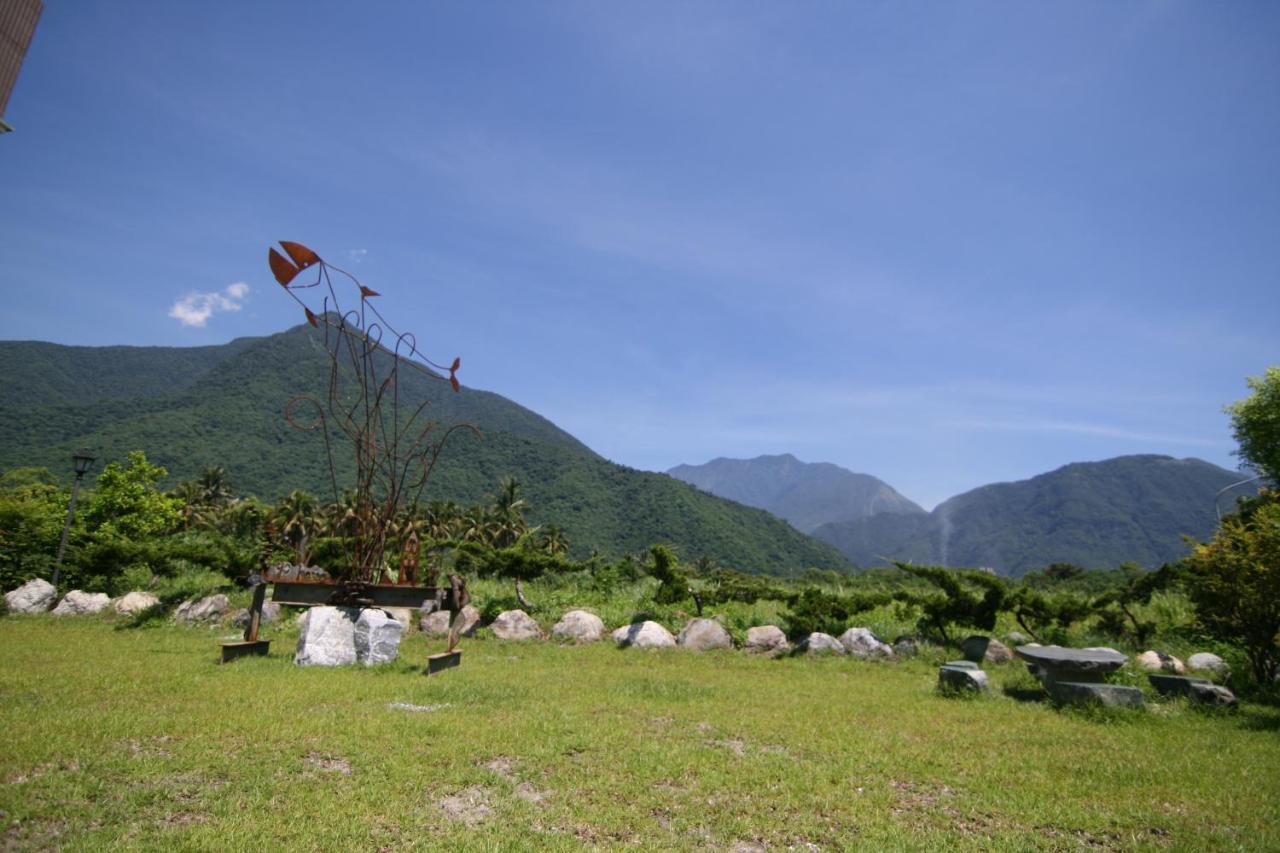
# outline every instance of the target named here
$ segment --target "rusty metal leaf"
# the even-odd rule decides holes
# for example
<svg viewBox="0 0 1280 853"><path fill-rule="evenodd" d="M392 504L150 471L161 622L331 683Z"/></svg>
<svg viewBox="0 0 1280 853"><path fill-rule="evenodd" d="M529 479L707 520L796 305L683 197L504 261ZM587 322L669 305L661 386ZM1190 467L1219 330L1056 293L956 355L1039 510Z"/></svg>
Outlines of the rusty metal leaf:
<svg viewBox="0 0 1280 853"><path fill-rule="evenodd" d="M269 251L269 265L276 279L282 286L287 287L300 270L287 260L272 247Z"/></svg>
<svg viewBox="0 0 1280 853"><path fill-rule="evenodd" d="M280 240L280 244L300 270L320 262L319 256L311 249L299 243L295 242Z"/></svg>
<svg viewBox="0 0 1280 853"><path fill-rule="evenodd" d="M373 290L363 285L360 285L360 289L362 298L375 297L380 295L379 292Z"/></svg>
<svg viewBox="0 0 1280 853"><path fill-rule="evenodd" d="M304 309L307 321L314 327L318 327L318 320L315 314L308 308L304 307Z"/></svg>

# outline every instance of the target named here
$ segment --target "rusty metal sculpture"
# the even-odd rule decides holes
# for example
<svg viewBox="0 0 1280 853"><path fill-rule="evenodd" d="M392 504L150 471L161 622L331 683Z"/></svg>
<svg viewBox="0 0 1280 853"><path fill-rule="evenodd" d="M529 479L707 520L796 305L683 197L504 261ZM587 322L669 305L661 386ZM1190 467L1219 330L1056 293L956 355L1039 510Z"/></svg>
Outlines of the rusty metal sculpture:
<svg viewBox="0 0 1280 853"><path fill-rule="evenodd" d="M447 368L423 356L412 333L396 331L370 301L379 295L348 272L325 262L314 251L296 242L279 241L284 254L271 247L267 261L277 281L302 308L310 325L323 331L323 345L329 359L328 388L323 398L302 394L287 401L284 414L291 427L323 436L335 504L342 499L333 439L344 435L354 451L355 483L345 494L345 561L333 577L308 575L303 568L265 570L261 582L273 584L273 600L287 604L363 607L416 607L425 604L451 612L451 622L457 624L468 597L463 580L451 576L449 586L436 586L435 571L429 573L427 585L418 586L418 539L413 531L397 546L393 530L404 510L417 505L446 442L458 430L476 431L466 423L446 427L427 417L430 400L415 402L401 399L401 372L413 370L428 378L448 382L454 393L460 391L457 357ZM428 673L457 664L456 631L451 630L448 652L429 659ZM359 296L356 309L340 296L339 288ZM313 291L320 295L319 304L309 305L303 297ZM301 282L302 272L310 270L316 274ZM255 604L260 609L261 596L255 589Z"/></svg>

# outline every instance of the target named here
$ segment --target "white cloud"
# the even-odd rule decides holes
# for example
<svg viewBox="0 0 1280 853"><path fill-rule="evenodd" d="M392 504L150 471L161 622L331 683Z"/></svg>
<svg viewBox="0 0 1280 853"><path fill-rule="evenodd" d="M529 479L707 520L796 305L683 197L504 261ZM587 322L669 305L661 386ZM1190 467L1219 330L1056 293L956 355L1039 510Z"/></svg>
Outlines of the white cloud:
<svg viewBox="0 0 1280 853"><path fill-rule="evenodd" d="M367 248L355 248L345 250L344 254L351 263L360 264L368 253Z"/></svg>
<svg viewBox="0 0 1280 853"><path fill-rule="evenodd" d="M178 299L169 310L168 315L186 326L204 327L211 316L215 313L241 310L241 301L249 294L250 286L244 282L234 282L219 292L190 292Z"/></svg>

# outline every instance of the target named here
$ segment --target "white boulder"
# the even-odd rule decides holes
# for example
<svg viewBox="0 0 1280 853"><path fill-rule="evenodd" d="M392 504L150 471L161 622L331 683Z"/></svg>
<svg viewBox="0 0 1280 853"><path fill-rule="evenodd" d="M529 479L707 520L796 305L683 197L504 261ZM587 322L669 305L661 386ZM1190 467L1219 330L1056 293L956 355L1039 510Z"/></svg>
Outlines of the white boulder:
<svg viewBox="0 0 1280 853"><path fill-rule="evenodd" d="M1174 656L1151 650L1147 650L1134 658L1135 665L1145 670L1178 674L1185 674L1185 667L1183 662Z"/></svg>
<svg viewBox="0 0 1280 853"><path fill-rule="evenodd" d="M35 578L4 595L9 613L40 613L47 612L54 604L57 594L53 585L43 579Z"/></svg>
<svg viewBox="0 0 1280 853"><path fill-rule="evenodd" d="M732 640L727 630L717 621L705 618L696 618L689 621L682 629L677 637L677 646L698 651L705 651L715 649L732 649Z"/></svg>
<svg viewBox="0 0 1280 853"><path fill-rule="evenodd" d="M357 660L355 642L355 625L358 615L355 609L346 607L318 606L307 610L300 624L300 632L294 661L296 665L334 666L352 664Z"/></svg>
<svg viewBox="0 0 1280 853"><path fill-rule="evenodd" d="M219 619L226 614L229 608L229 601L226 595L217 594L194 600L189 600L180 605L175 612L175 621L184 624L193 624L197 622Z"/></svg>
<svg viewBox="0 0 1280 853"><path fill-rule="evenodd" d="M839 642L849 654L859 658L887 657L893 654L892 648L887 644L879 640L869 629L861 627L847 629L839 638Z"/></svg>
<svg viewBox="0 0 1280 853"><path fill-rule="evenodd" d="M78 615L99 613L110 604L110 597L104 593L89 593L79 590L71 590L59 603L52 612L53 615Z"/></svg>
<svg viewBox="0 0 1280 853"><path fill-rule="evenodd" d="M836 638L828 634L820 632L813 632L801 640L797 645L796 652L803 654L823 654L828 653L840 655L845 655L847 651L843 644Z"/></svg>
<svg viewBox="0 0 1280 853"><path fill-rule="evenodd" d="M596 615L584 610L572 610L565 613L560 620L553 627L551 631L552 637L560 640L581 643L597 642L603 637L605 630L604 622Z"/></svg>
<svg viewBox="0 0 1280 853"><path fill-rule="evenodd" d="M356 660L366 665L372 665L394 661L398 655L398 649L404 629L400 622L381 609L363 609L356 620L353 630L353 638Z"/></svg>
<svg viewBox="0 0 1280 853"><path fill-rule="evenodd" d="M1186 662L1186 667L1192 670L1210 673L1216 677L1226 676L1229 672L1229 666L1221 657L1212 653L1200 652L1191 655Z"/></svg>
<svg viewBox="0 0 1280 853"><path fill-rule="evenodd" d="M524 640L539 639L544 635L538 623L524 611L517 609L500 612L489 627L496 638L506 640Z"/></svg>
<svg viewBox="0 0 1280 853"><path fill-rule="evenodd" d="M676 646L675 639L665 627L653 621L640 622L618 628L611 635L615 643L621 647L630 647L646 649L655 648L668 648Z"/></svg>
<svg viewBox="0 0 1280 853"><path fill-rule="evenodd" d="M119 613L127 615L134 615L156 606L160 604L160 599L152 593L143 591L131 591L113 602L113 608Z"/></svg>
<svg viewBox="0 0 1280 853"><path fill-rule="evenodd" d="M786 653L791 649L783 630L773 625L750 627L746 635L745 650L752 653L776 655Z"/></svg>

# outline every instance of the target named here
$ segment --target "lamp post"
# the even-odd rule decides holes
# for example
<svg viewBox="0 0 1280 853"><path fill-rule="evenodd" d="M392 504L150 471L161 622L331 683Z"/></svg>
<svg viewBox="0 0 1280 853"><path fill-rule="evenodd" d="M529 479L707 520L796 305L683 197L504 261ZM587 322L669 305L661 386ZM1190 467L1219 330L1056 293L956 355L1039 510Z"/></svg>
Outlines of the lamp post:
<svg viewBox="0 0 1280 853"><path fill-rule="evenodd" d="M80 483L96 458L83 450L72 456L75 474L68 512L61 537L52 578L52 585L56 588L58 584L61 566L63 559L70 529L73 519Z"/></svg>

